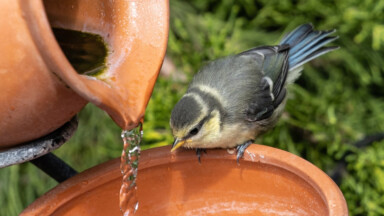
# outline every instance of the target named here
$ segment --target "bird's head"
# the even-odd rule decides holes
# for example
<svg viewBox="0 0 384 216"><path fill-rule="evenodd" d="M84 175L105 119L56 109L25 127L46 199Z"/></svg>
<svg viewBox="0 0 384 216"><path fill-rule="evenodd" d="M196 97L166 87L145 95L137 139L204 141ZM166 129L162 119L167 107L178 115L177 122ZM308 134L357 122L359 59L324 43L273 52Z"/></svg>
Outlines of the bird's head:
<svg viewBox="0 0 384 216"><path fill-rule="evenodd" d="M215 142L220 136L220 128L221 123L220 112L213 106L209 106L209 102L204 100L204 98L197 94L189 93L182 97L182 98L175 106L171 114L170 124L175 141L174 141L171 152L182 146L188 148L201 148L208 147L210 143Z"/></svg>

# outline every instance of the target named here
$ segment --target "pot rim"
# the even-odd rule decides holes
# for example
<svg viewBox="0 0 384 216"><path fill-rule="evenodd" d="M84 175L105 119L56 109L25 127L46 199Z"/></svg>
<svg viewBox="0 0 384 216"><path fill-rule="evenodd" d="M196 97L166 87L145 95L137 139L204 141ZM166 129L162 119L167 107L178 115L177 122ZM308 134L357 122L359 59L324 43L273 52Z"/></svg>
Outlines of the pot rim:
<svg viewBox="0 0 384 216"><path fill-rule="evenodd" d="M252 162L257 162L278 167L297 175L309 184L318 192L329 211L329 215L348 215L348 208L344 196L332 179L321 170L309 162L291 153L278 149L267 146L256 144L252 144L247 149L242 160L240 160L240 164L245 161ZM104 184L121 177L121 173L119 168L120 162L120 157L89 169L75 176L60 184L36 200L21 213L21 215L40 215L41 213L50 214L67 202L86 192L94 189ZM197 159L194 151L190 150L180 150L175 154L170 153L171 146L164 146L142 151L140 158L139 172L147 168L171 163L190 162L196 163ZM230 154L226 149L210 149L201 157L201 163L207 160L236 160L236 154ZM66 193L67 190L76 191L76 193Z"/></svg>

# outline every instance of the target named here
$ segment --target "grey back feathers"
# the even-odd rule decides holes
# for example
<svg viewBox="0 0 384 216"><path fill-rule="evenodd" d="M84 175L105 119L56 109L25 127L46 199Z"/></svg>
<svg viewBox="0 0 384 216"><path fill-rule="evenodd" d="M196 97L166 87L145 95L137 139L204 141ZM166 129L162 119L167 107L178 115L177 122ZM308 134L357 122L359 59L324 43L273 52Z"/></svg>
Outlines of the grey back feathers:
<svg viewBox="0 0 384 216"><path fill-rule="evenodd" d="M259 84L263 75L260 73L263 60L262 56L249 56L245 55L243 56L231 56L213 61L204 66L195 76L189 88L190 90L206 86L217 91L220 97L219 100L224 108L225 113L219 113L226 116L225 120L230 122L234 121L238 121L240 117L237 113L241 110L245 110L250 102L250 99L255 97L259 90Z"/></svg>

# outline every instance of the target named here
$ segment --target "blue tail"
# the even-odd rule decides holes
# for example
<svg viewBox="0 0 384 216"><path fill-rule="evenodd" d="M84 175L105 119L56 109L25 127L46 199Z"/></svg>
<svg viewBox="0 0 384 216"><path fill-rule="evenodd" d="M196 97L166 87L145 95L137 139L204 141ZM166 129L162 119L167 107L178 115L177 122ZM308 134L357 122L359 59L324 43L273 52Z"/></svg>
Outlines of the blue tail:
<svg viewBox="0 0 384 216"><path fill-rule="evenodd" d="M283 38L279 45L289 44L290 48L288 60L289 64L289 71L293 70L301 66L307 62L319 56L331 51L340 48L336 46L328 47L322 47L327 44L337 39L339 36L328 36L333 33L337 30L323 31L318 31L314 30L312 24L303 24L294 30Z"/></svg>

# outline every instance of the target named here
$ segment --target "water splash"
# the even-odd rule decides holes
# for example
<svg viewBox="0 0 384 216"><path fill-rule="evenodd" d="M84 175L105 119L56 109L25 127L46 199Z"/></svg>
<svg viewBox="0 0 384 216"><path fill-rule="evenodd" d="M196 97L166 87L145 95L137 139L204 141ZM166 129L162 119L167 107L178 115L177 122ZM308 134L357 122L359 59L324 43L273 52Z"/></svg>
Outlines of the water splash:
<svg viewBox="0 0 384 216"><path fill-rule="evenodd" d="M121 134L123 141L124 145L121 157L121 162L120 167L123 178L122 185L120 191L120 209L124 216L127 216L135 213L138 208L137 188L136 181L137 174L139 161L140 151L141 150L140 145L143 136L142 125L140 125L134 129L129 131L123 130Z"/></svg>

